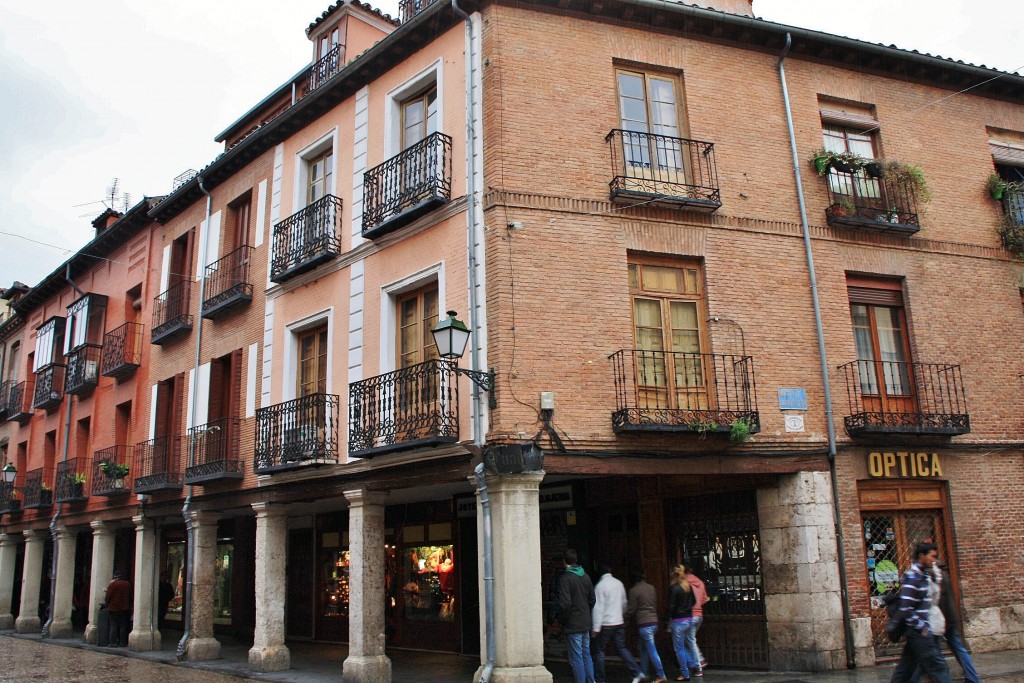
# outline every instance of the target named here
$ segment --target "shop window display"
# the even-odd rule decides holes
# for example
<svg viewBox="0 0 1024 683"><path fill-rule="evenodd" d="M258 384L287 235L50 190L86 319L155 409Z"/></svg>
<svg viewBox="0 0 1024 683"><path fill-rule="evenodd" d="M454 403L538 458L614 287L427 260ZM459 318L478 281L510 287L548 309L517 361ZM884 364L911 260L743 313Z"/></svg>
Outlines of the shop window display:
<svg viewBox="0 0 1024 683"><path fill-rule="evenodd" d="M219 539L217 545L217 553L215 563L214 586L214 608L213 612L215 624L231 624L231 579L233 552L233 544L225 539Z"/></svg>
<svg viewBox="0 0 1024 683"><path fill-rule="evenodd" d="M455 617L455 565L452 545L429 545L425 546L407 547L403 551L404 559L403 593L404 599L404 618L411 620L452 622Z"/></svg>
<svg viewBox="0 0 1024 683"><path fill-rule="evenodd" d="M185 563L186 552L185 541L167 543L167 570L170 581L176 594L169 604L166 620L171 621L181 622L183 607L185 586L187 581Z"/></svg>
<svg viewBox="0 0 1024 683"><path fill-rule="evenodd" d="M323 593L323 617L347 617L349 612L349 597L350 593L349 578L350 554L348 550L335 549L327 554L326 559L321 565Z"/></svg>

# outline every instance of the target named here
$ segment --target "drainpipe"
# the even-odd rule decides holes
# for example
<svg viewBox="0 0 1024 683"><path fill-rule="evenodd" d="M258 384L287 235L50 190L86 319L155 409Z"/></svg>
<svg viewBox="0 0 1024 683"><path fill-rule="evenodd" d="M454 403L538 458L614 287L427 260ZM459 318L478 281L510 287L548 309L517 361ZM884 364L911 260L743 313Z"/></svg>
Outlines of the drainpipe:
<svg viewBox="0 0 1024 683"><path fill-rule="evenodd" d="M486 662L478 683L488 683L495 666L496 654L494 615L493 543L491 517L491 509L483 462L479 463L473 471L477 482L477 492L480 497L483 531L484 587L486 626Z"/></svg>
<svg viewBox="0 0 1024 683"><path fill-rule="evenodd" d="M182 513L186 526L187 543L186 560L188 569L183 610L185 621L183 634L176 651L176 659L181 662L185 657L187 645L191 635L190 626L193 594L195 545L194 534L190 513L190 507L193 496L194 486L190 484L182 509ZM203 185L203 178L198 175L197 180L199 188L207 197L205 225L201 242L199 261L203 267L200 278L200 310L205 297L205 261L208 250L212 204L212 196ZM195 429L196 413L199 399L198 386L200 367L203 326L202 315L200 314L195 349L193 379L190 389L192 393L192 406L189 422ZM189 437L188 467L194 466L195 448L195 440Z"/></svg>
<svg viewBox="0 0 1024 683"><path fill-rule="evenodd" d="M784 65L784 61L792 45L792 35L787 32L785 46L779 58L778 68L785 110L794 171L813 306L825 402L828 440L828 456L833 503L834 522L840 580L840 588L847 661L847 668L855 668L854 640L851 621L851 612L847 587L848 577L847 573L836 464L836 438L825 343L809 226L802 184L801 172Z"/></svg>

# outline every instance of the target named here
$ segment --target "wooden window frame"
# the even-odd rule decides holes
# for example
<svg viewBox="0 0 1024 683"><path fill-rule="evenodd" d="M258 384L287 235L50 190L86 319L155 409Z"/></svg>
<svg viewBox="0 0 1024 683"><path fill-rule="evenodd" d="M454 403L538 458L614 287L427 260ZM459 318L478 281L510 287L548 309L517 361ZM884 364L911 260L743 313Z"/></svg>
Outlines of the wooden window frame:
<svg viewBox="0 0 1024 683"><path fill-rule="evenodd" d="M300 398L319 393L326 393L327 381L327 358L330 352L330 338L328 325L324 323L295 333L296 347L296 374L295 397ZM313 357L316 363L317 377L315 391L303 393L303 342L311 337L313 341ZM319 386L321 381L320 377L321 361L323 365L323 387Z"/></svg>

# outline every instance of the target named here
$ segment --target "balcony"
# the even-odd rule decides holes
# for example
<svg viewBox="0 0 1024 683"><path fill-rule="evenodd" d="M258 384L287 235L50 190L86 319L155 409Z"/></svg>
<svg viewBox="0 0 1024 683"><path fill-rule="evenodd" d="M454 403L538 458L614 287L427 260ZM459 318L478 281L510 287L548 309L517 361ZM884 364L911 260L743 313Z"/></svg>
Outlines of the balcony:
<svg viewBox="0 0 1024 683"><path fill-rule="evenodd" d="M55 485L55 495L57 503L79 503L87 501L86 474L89 468L89 462L87 458L73 458L60 462L57 465Z"/></svg>
<svg viewBox="0 0 1024 683"><path fill-rule="evenodd" d="M157 297L154 301L153 324L151 332L151 344L161 345L180 335L190 332L193 326L193 317L189 312L191 281L186 279L168 289Z"/></svg>
<svg viewBox="0 0 1024 683"><path fill-rule="evenodd" d="M872 177L864 169L849 174L832 168L826 177L830 205L826 209L826 218L829 225L863 229L905 235L912 235L920 230L917 208L917 199L913 192L900 186L895 180L883 177Z"/></svg>
<svg viewBox="0 0 1024 683"><path fill-rule="evenodd" d="M335 45L329 52L311 66L307 74L304 97L324 84L340 71L343 65L341 63L341 45Z"/></svg>
<svg viewBox="0 0 1024 683"><path fill-rule="evenodd" d="M458 386L454 363L442 360L433 360L349 384L349 456L355 458L369 458L387 453L457 442L459 437L458 398Z"/></svg>
<svg viewBox="0 0 1024 683"><path fill-rule="evenodd" d="M151 493L164 490L180 490L183 485L183 476L180 468L182 436L164 436L137 444L134 450L134 493Z"/></svg>
<svg viewBox="0 0 1024 683"><path fill-rule="evenodd" d="M848 406L848 414L844 419L846 430L851 436L876 434L887 435L901 434L951 436L970 433L970 423L960 366L947 364L887 361L857 360L838 367L846 379Z"/></svg>
<svg viewBox="0 0 1024 683"><path fill-rule="evenodd" d="M403 23L410 21L412 18L435 2L435 0L399 0L399 11L400 21Z"/></svg>
<svg viewBox="0 0 1024 683"><path fill-rule="evenodd" d="M639 350L621 350L609 356L613 366L617 409L612 414L612 429L617 433L644 432L690 432L705 436L709 433L730 433L735 423L743 421L752 433L760 432L753 361L751 356Z"/></svg>
<svg viewBox="0 0 1024 683"><path fill-rule="evenodd" d="M337 234L342 212L342 200L332 195L328 195L275 225L273 237L273 256L271 264L271 282L282 283L336 257L341 252L341 241Z"/></svg>
<svg viewBox="0 0 1024 683"><path fill-rule="evenodd" d="M10 399L11 390L14 386L15 382L9 379L8 381L0 382L0 418L6 417L8 412L8 406Z"/></svg>
<svg viewBox="0 0 1024 683"><path fill-rule="evenodd" d="M60 364L51 364L44 367L35 373L35 384L32 402L32 408L51 410L59 405L63 397L65 366Z"/></svg>
<svg viewBox="0 0 1024 683"><path fill-rule="evenodd" d="M52 468L40 468L26 472L24 485L24 509L48 509L52 507L53 499L53 492L50 484L53 480L53 473Z"/></svg>
<svg viewBox="0 0 1024 683"><path fill-rule="evenodd" d="M362 236L368 239L375 239L408 224L437 207L449 202L451 193L451 157L452 141L450 137L441 133L434 133L364 174L364 205Z"/></svg>
<svg viewBox="0 0 1024 683"><path fill-rule="evenodd" d="M64 382L64 393L75 395L83 395L95 388L98 384L100 362L102 355L102 346L93 344L85 344L66 355L66 368Z"/></svg>
<svg viewBox="0 0 1024 683"><path fill-rule="evenodd" d="M605 137L610 146L613 177L610 183L610 200L624 204L645 204L710 213L721 207L721 201L713 143L618 129L614 129Z"/></svg>
<svg viewBox="0 0 1024 683"><path fill-rule="evenodd" d="M32 406L32 402L34 395L35 380L31 379L13 385L10 391L8 402L7 420L15 421L22 425L26 424L32 417L34 413Z"/></svg>
<svg viewBox="0 0 1024 683"><path fill-rule="evenodd" d="M211 319L221 317L233 309L251 302L253 295L253 285L249 280L249 269L254 249L249 246L242 246L206 268L206 281L205 298L201 307L201 317Z"/></svg>
<svg viewBox="0 0 1024 683"><path fill-rule="evenodd" d="M92 481L92 495L96 496L113 497L131 493L130 481L128 479L132 457L132 447L125 445L115 445L95 452L93 458Z"/></svg>
<svg viewBox="0 0 1024 683"><path fill-rule="evenodd" d="M208 482L232 479L240 479L244 478L243 464L239 457L240 422L238 418L223 418L189 430L192 452L192 465L187 467L185 473L185 484L200 485Z"/></svg>
<svg viewBox="0 0 1024 683"><path fill-rule="evenodd" d="M102 375L120 379L130 375L141 365L141 361L144 326L140 324L129 322L108 333L104 337L102 360Z"/></svg>
<svg viewBox="0 0 1024 683"><path fill-rule="evenodd" d="M7 514L12 515L22 513L21 500L16 497L16 492L13 484L7 484L0 481L0 514Z"/></svg>
<svg viewBox="0 0 1024 683"><path fill-rule="evenodd" d="M329 394L311 394L304 397L259 409L256 414L257 424L254 472L261 474L313 465L337 463L339 448L338 434L339 414L339 396Z"/></svg>

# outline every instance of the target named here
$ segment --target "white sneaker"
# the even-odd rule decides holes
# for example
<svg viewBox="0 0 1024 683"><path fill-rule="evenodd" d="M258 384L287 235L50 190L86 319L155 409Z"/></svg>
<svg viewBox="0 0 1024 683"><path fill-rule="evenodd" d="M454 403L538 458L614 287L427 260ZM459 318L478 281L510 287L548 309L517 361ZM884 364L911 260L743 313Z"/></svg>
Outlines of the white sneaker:
<svg viewBox="0 0 1024 683"><path fill-rule="evenodd" d="M631 683L641 683L641 682L646 680L647 676L643 674L638 674L633 678Z"/></svg>

